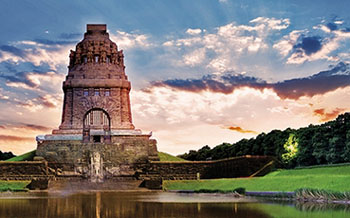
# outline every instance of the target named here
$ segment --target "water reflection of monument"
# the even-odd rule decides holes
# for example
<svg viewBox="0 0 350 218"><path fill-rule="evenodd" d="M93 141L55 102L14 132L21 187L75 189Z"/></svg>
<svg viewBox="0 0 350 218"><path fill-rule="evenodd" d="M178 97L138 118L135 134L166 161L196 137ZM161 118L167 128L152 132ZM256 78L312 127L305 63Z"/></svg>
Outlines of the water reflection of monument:
<svg viewBox="0 0 350 218"><path fill-rule="evenodd" d="M68 75L63 83L64 99L61 125L49 135L38 136L37 159L43 158L48 161L50 167L55 169L57 173L66 176L79 176L91 178L92 181L100 181L105 178L135 175L133 163L145 163L150 160L158 160L156 141L150 138L151 134L142 134L141 130L135 128L132 122L129 94L131 86L125 73L124 58L123 51L118 49L117 45L109 39L109 35L106 31L106 25L88 25L84 39L76 45L75 51L71 50Z"/></svg>
<svg viewBox="0 0 350 218"><path fill-rule="evenodd" d="M101 194L100 192L96 192L96 218L100 218L101 216L100 217L101 211Z"/></svg>
<svg viewBox="0 0 350 218"><path fill-rule="evenodd" d="M235 217L240 218L267 218L276 215L276 211L286 211L286 215L292 212L292 217L295 217L302 212L294 211L293 205L277 205L258 203L234 203L241 199L231 198L232 202L214 202L220 197L216 196L211 203L207 196L196 195L197 200L190 196L180 196L184 200L178 201L179 196L173 193L149 192L145 193L125 192L91 192L67 195L56 195L48 193L41 193L37 192L26 195L21 193L22 197L18 198L13 197L0 199L0 217L33 217L48 218L57 217L68 218L72 217L77 218L99 217L107 218L111 217L116 218L125 218L176 217L191 218L195 217L208 218L218 217L229 218ZM305 217L313 217L322 213L314 209L305 213ZM345 205L338 205L341 213L344 214ZM200 203L197 201L204 201L208 203ZM337 217L336 214L331 217ZM271 209L271 214L268 213Z"/></svg>

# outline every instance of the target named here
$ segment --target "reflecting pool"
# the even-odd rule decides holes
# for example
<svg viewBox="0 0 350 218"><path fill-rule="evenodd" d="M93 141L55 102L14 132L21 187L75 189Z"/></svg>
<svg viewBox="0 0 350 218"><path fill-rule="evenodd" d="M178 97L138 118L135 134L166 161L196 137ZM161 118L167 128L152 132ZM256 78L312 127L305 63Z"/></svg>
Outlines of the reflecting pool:
<svg viewBox="0 0 350 218"><path fill-rule="evenodd" d="M108 217L125 218L140 218L144 217L151 218L192 218L196 217L211 218L216 217L263 218L275 217L288 218L315 217L319 218L342 217L350 217L350 207L345 205L305 204L297 204L293 202L271 202L264 200L258 200L251 198L235 198L234 196L219 194L182 194L162 192L84 192L77 193L63 192L56 193L37 192L32 192L28 193L0 193L0 217L36 217L45 217L50 218L59 217L70 218L68 217L83 218L93 217L102 218Z"/></svg>

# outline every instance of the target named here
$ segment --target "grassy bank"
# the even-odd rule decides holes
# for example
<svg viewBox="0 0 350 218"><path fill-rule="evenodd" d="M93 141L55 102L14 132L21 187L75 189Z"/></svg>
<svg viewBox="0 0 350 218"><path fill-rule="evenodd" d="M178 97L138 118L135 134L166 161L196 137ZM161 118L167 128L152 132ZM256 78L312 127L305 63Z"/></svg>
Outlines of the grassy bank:
<svg viewBox="0 0 350 218"><path fill-rule="evenodd" d="M224 191L233 190L241 187L246 189L246 191L294 191L298 189L305 188L319 189L342 192L345 191L350 191L350 187L347 182L350 181L350 165L345 165L343 166L323 167L304 169L282 170L273 172L263 177L247 178L225 179L197 180L167 181L163 181L163 188L167 190L197 190L204 189L215 190L215 189Z"/></svg>
<svg viewBox="0 0 350 218"><path fill-rule="evenodd" d="M36 151L37 150L33 150L33 151L28 152L24 154L11 158L5 161L32 161L35 155Z"/></svg>
<svg viewBox="0 0 350 218"><path fill-rule="evenodd" d="M32 181L8 181L0 180L0 192L9 191L26 191L29 190L25 187Z"/></svg>
<svg viewBox="0 0 350 218"><path fill-rule="evenodd" d="M179 161L187 161L183 159L169 154L164 152L158 152L158 155L160 159L160 161L176 161L174 162Z"/></svg>

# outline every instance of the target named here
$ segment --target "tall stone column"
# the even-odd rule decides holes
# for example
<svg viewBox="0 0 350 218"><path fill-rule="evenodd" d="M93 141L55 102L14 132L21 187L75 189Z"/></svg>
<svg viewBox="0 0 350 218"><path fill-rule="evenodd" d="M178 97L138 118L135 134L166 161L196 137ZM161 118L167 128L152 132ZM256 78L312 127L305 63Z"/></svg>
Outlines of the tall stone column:
<svg viewBox="0 0 350 218"><path fill-rule="evenodd" d="M62 129L66 129L71 128L72 123L73 97L73 93L72 89L66 89L64 92L64 101L62 119L62 123L59 128Z"/></svg>
<svg viewBox="0 0 350 218"><path fill-rule="evenodd" d="M129 113L128 106L128 90L126 88L122 88L121 91L121 122L123 127L129 126L128 125L129 121L128 114Z"/></svg>
<svg viewBox="0 0 350 218"><path fill-rule="evenodd" d="M117 100L114 108L113 108L115 115L114 117L111 117L112 121L112 126L121 126L122 121L121 118L122 117L121 108L122 103L121 100L121 88L117 87L119 88L113 88L112 90L112 94L116 100L117 98L118 100L118 102Z"/></svg>
<svg viewBox="0 0 350 218"><path fill-rule="evenodd" d="M130 97L129 93L130 95L130 89L128 89L127 92L127 99L128 113L128 121L131 125L132 123L132 119L131 110Z"/></svg>

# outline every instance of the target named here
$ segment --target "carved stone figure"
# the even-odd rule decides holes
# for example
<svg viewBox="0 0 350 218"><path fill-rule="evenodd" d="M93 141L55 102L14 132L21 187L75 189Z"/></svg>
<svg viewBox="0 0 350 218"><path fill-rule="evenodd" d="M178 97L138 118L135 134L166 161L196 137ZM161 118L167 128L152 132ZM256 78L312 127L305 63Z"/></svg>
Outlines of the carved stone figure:
<svg viewBox="0 0 350 218"><path fill-rule="evenodd" d="M105 51L102 51L101 54L101 58L100 59L101 63L106 63L107 56Z"/></svg>
<svg viewBox="0 0 350 218"><path fill-rule="evenodd" d="M88 63L92 63L93 61L93 47L91 46L88 47L87 57L87 61Z"/></svg>
<svg viewBox="0 0 350 218"><path fill-rule="evenodd" d="M75 60L75 64L80 64L81 62L81 50L79 46L77 46L76 51Z"/></svg>
<svg viewBox="0 0 350 218"><path fill-rule="evenodd" d="M69 56L70 60L69 64L69 68L73 67L74 63L75 53L73 50L70 50L70 55Z"/></svg>
<svg viewBox="0 0 350 218"><path fill-rule="evenodd" d="M122 50L118 52L118 61L119 65L123 67L124 65L124 59L123 50Z"/></svg>
<svg viewBox="0 0 350 218"><path fill-rule="evenodd" d="M117 53L113 52L111 56L111 63L116 64L118 64L118 60Z"/></svg>
<svg viewBox="0 0 350 218"><path fill-rule="evenodd" d="M93 54L97 55L97 53L98 55L100 51L99 42L97 41L93 41L92 45L90 46L93 47Z"/></svg>

